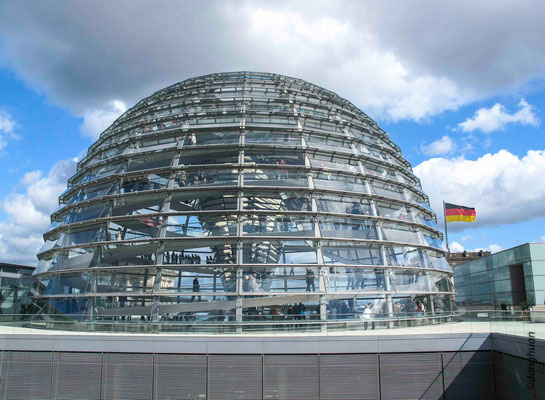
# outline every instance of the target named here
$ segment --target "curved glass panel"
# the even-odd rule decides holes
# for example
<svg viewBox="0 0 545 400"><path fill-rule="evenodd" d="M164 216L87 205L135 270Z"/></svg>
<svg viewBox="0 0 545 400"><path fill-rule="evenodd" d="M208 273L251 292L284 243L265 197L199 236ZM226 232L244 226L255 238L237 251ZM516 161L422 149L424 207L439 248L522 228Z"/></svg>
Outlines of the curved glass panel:
<svg viewBox="0 0 545 400"><path fill-rule="evenodd" d="M341 195L336 195L318 194L316 197L318 211L349 214L364 215L372 215L372 209L370 201L368 199Z"/></svg>
<svg viewBox="0 0 545 400"><path fill-rule="evenodd" d="M328 189L368 193L368 189L364 179L359 176L351 176L337 173L325 172L316 172L312 174L315 187L319 189Z"/></svg>
<svg viewBox="0 0 545 400"><path fill-rule="evenodd" d="M220 170L202 169L194 170L196 169L188 169L186 170L181 170L176 172L173 179L173 188L180 188L196 186L219 185L226 186L233 185L237 185L238 181L238 170L228 170L224 169Z"/></svg>
<svg viewBox="0 0 545 400"><path fill-rule="evenodd" d="M261 192L251 192L245 191L243 199L243 208L247 210L268 210L291 211L312 211L312 201L310 193L286 192L273 192L269 193Z"/></svg>
<svg viewBox="0 0 545 400"><path fill-rule="evenodd" d="M252 130L245 133L245 140L244 138L246 144L274 144L290 146L297 146L302 144L300 135L296 133L290 132L283 132L260 130Z"/></svg>
<svg viewBox="0 0 545 400"><path fill-rule="evenodd" d="M363 239L370 239L375 240L378 238L376 225L375 221L340 218L322 217L319 221L320 228L323 238L340 238Z"/></svg>
<svg viewBox="0 0 545 400"><path fill-rule="evenodd" d="M322 249L324 260L326 264L355 265L383 265L383 259L381 250L377 245L362 243L355 243L335 241L327 241L322 243Z"/></svg>
<svg viewBox="0 0 545 400"><path fill-rule="evenodd" d="M307 173L286 169L279 168L277 169L246 169L243 171L244 175L244 186L283 186L304 187L308 187L308 182Z"/></svg>

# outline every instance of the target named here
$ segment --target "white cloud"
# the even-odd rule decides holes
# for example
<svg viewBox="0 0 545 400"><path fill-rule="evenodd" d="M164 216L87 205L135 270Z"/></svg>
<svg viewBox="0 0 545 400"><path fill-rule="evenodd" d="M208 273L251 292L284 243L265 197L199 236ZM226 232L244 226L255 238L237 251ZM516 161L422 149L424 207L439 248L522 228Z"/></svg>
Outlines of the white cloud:
<svg viewBox="0 0 545 400"><path fill-rule="evenodd" d="M49 219L45 213L40 212L29 196L22 194L12 194L4 199L2 209L11 217L10 220L19 227L24 227L36 229L47 227Z"/></svg>
<svg viewBox="0 0 545 400"><path fill-rule="evenodd" d="M40 179L43 172L39 170L36 170L25 173L21 182L24 186L26 186L30 185Z"/></svg>
<svg viewBox="0 0 545 400"><path fill-rule="evenodd" d="M92 138L93 139L97 139L101 132L107 128L111 123L127 110L125 103L119 100L114 100L107 103L103 108L86 110L83 114L83 118L84 120L81 129L83 134Z"/></svg>
<svg viewBox="0 0 545 400"><path fill-rule="evenodd" d="M259 8L251 11L251 30L259 34L273 32L277 33L275 40L284 44L296 41L300 38L307 40L315 44L322 44L326 42L334 42L348 33L349 29L348 24L342 23L331 17L320 17L310 20L304 17L300 14L292 11L284 12L277 12L265 9Z"/></svg>
<svg viewBox="0 0 545 400"><path fill-rule="evenodd" d="M477 252L480 251L478 250L489 251L493 254L503 250L503 247L499 245L495 244L490 244L489 246L470 249L466 249L465 246L460 243L455 241L456 242L449 243L449 246L451 253L460 253L466 250L469 252Z"/></svg>
<svg viewBox="0 0 545 400"><path fill-rule="evenodd" d="M4 149L8 143L8 139L12 138L18 138L18 136L15 132L15 130L18 125L9 113L0 109L0 150Z"/></svg>
<svg viewBox="0 0 545 400"><path fill-rule="evenodd" d="M464 251L465 249L463 245L458 242L454 241L456 242L449 243L449 248L452 253L460 253Z"/></svg>
<svg viewBox="0 0 545 400"><path fill-rule="evenodd" d="M444 77L418 73L414 71L392 52L380 47L373 33L346 19L339 20L317 16L313 18L300 13L251 7L246 9L248 17L251 22L251 33L246 40L251 42L253 48L269 48L263 62L255 68L271 70L271 63L276 66L276 71L303 78L332 90L347 98L368 113L376 117L396 120L403 119L421 120L448 109L454 109L470 98L470 94L462 92L455 84Z"/></svg>
<svg viewBox="0 0 545 400"><path fill-rule="evenodd" d="M526 221L545 216L545 185L541 184L545 175L545 150L538 151L532 150L520 158L505 149L493 154L487 154L475 160L467 160L462 157L450 159L444 158L433 158L423 162L414 168L415 174L421 179L423 189L429 196L432 207L438 215L442 215L442 201L468 206L476 208L477 217L475 224L465 223L449 224L449 230L459 230L481 226L506 224Z"/></svg>
<svg viewBox="0 0 545 400"><path fill-rule="evenodd" d="M540 242L545 242L545 235L540 238Z"/></svg>
<svg viewBox="0 0 545 400"><path fill-rule="evenodd" d="M115 99L129 105L163 87L190 77L219 71L252 70L276 72L299 77L323 86L347 98L375 118L422 120L493 94L509 92L545 75L544 8L498 0L493 5L456 2L420 7L414 2L289 1L189 2L163 1L160 8L148 1L98 1L76 4L53 0L29 3L7 0L0 3L0 34L4 38L1 65L12 69L30 86L45 93L49 98L84 119L82 130L93 137L111 121L117 109L110 102Z"/></svg>
<svg viewBox="0 0 545 400"><path fill-rule="evenodd" d="M456 147L455 142L448 136L446 135L428 145L422 144L421 147L421 151L425 154L431 156L435 156L445 154L453 151Z"/></svg>
<svg viewBox="0 0 545 400"><path fill-rule="evenodd" d="M0 110L0 132L7 134L12 134L16 126L17 125L13 119L10 114L5 111Z"/></svg>
<svg viewBox="0 0 545 400"><path fill-rule="evenodd" d="M505 249L501 246L496 244L491 244L488 246L489 247L482 250L489 251L493 254L501 251Z"/></svg>
<svg viewBox="0 0 545 400"><path fill-rule="evenodd" d="M7 216L0 224L0 259L4 261L29 265L35 265L37 261L36 254L43 243L42 235L50 224L50 215L57 206L58 202L58 196L65 190L67 180L75 171L76 160L64 160L56 163L45 176L38 170L26 173L21 181L24 193L12 193L6 196L0 206Z"/></svg>
<svg viewBox="0 0 545 400"><path fill-rule="evenodd" d="M422 3L414 0L395 2L386 0L378 2L357 2L351 7L343 4L354 20L360 20L363 24L372 25L382 46L391 49L408 64L427 71L433 75L444 76L461 87L470 87L483 94L507 92L544 75L545 45L542 39L545 28L542 23L545 13L545 9L532 1L514 3L508 0L480 1L428 2L425 7L419 7Z"/></svg>
<svg viewBox="0 0 545 400"><path fill-rule="evenodd" d="M526 102L524 99L521 99L518 105L519 109L517 112L511 114L506 111L504 106L498 103L494 104L491 108L481 108L475 112L474 116L457 125L465 132L470 132L478 130L488 133L499 130L505 129L506 125L512 123L519 123L523 125L539 126L540 121L534 111L534 107Z"/></svg>

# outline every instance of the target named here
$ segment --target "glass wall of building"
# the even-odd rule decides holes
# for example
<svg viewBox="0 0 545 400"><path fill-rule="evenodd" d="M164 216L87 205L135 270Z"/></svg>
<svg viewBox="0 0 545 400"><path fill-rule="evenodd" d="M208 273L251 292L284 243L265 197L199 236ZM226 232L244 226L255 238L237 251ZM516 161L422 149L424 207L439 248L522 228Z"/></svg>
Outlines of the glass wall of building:
<svg viewBox="0 0 545 400"><path fill-rule="evenodd" d="M38 281L34 279L32 275L34 271L33 267L4 263L0 263L0 312L2 315L17 314L30 314L36 312L36 307L33 301L33 297L39 294L41 289Z"/></svg>
<svg viewBox="0 0 545 400"><path fill-rule="evenodd" d="M457 292L456 301L459 306L479 308L487 308L506 309L507 307L536 306L541 309L545 304L545 243L529 243L454 266L454 278Z"/></svg>

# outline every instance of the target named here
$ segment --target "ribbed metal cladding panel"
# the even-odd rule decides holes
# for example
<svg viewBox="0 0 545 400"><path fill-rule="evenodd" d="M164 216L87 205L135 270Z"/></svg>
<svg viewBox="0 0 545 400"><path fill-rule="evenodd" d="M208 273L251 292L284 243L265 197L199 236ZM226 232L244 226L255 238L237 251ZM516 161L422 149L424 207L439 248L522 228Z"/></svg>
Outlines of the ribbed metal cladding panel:
<svg viewBox="0 0 545 400"><path fill-rule="evenodd" d="M488 351L484 352L447 352L443 353L444 382L445 388L445 395L448 400L466 399L470 398L476 400L481 399L485 400L495 398L493 369L491 352Z"/></svg>
<svg viewBox="0 0 545 400"><path fill-rule="evenodd" d="M102 377L103 385L103 399L122 399L126 400L133 399L137 400L148 399L152 397L153 372L153 355L149 354L124 354L108 353L104 355L103 373Z"/></svg>
<svg viewBox="0 0 545 400"><path fill-rule="evenodd" d="M1 358L0 369L0 397L2 399L6 399L7 382L6 378L8 365L7 364L7 359L9 352L7 351L2 351L1 354L2 360Z"/></svg>
<svg viewBox="0 0 545 400"><path fill-rule="evenodd" d="M0 351L0 398L4 398L5 397L4 390L4 380L5 372L7 371L7 367L5 370L4 364L4 360L7 354L8 353L4 351Z"/></svg>
<svg viewBox="0 0 545 400"><path fill-rule="evenodd" d="M208 366L208 400L245 399L251 399L253 400L262 399L262 355L209 355Z"/></svg>
<svg viewBox="0 0 545 400"><path fill-rule="evenodd" d="M299 399L304 400L315 399L319 399L319 359L317 355L264 355L263 383L264 391L264 399L274 399L291 400Z"/></svg>
<svg viewBox="0 0 545 400"><path fill-rule="evenodd" d="M443 391L441 372L441 353L408 353L406 354L380 354L380 363L381 395L382 400L440 399L442 395Z"/></svg>
<svg viewBox="0 0 545 400"><path fill-rule="evenodd" d="M154 385L155 399L167 400L168 399L206 399L206 381L207 359L206 355L181 355L159 354L155 356L155 376Z"/></svg>
<svg viewBox="0 0 545 400"><path fill-rule="evenodd" d="M101 375L102 354L98 353L56 353L54 356L54 361L52 390L53 398L59 400L79 398L84 399L100 399Z"/></svg>
<svg viewBox="0 0 545 400"><path fill-rule="evenodd" d="M320 355L320 400L358 400L362 399L369 400L380 399L379 386L379 371L378 356L375 354L344 354L340 355Z"/></svg>
<svg viewBox="0 0 545 400"><path fill-rule="evenodd" d="M3 398L13 400L19 399L24 400L30 399L34 400L50 398L51 379L51 370L52 352L22 352L14 351L12 352L4 352L2 380L0 388Z"/></svg>

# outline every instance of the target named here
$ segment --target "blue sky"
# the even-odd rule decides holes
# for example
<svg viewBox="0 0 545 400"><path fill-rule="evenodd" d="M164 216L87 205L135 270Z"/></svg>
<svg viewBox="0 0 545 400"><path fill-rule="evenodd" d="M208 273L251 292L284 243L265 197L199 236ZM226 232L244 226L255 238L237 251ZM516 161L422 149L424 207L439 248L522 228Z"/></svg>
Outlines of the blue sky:
<svg viewBox="0 0 545 400"><path fill-rule="evenodd" d="M545 79L544 7L533 1L431 2L424 8L414 2L286 1L256 1L162 2L160 9L151 1L25 2L7 0L0 3L0 167L4 174L0 190L0 261L33 264L51 213L77 161L98 136L120 114L143 97L167 85L195 76L218 71L257 70L296 76L337 92L374 118L401 148L420 178L442 225L441 204L443 200L477 208L477 224L449 223L451 250L490 249L494 251L531 241L545 241L545 142L544 137Z"/></svg>

